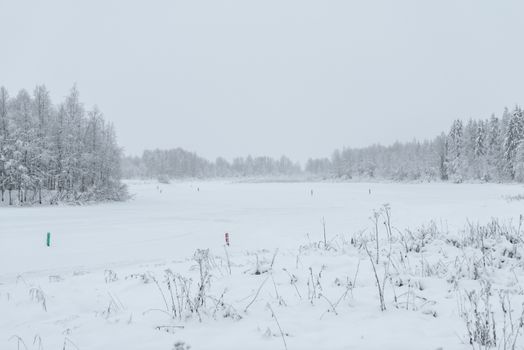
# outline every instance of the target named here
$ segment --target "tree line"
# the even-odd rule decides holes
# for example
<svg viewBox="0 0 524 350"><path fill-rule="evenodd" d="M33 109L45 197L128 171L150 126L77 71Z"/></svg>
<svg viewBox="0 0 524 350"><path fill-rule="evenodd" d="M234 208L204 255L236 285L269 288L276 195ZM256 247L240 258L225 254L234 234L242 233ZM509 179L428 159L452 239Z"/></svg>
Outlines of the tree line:
<svg viewBox="0 0 524 350"><path fill-rule="evenodd" d="M96 106L87 111L79 99L79 93L76 86L71 89L65 100L57 105L52 104L49 91L42 85L36 87L31 94L26 90L20 90L16 96L10 97L6 88L0 86L0 191L1 201L11 205L16 204L49 203L53 204L63 201L118 200L125 196L125 187L120 183L121 171L121 150L117 144L113 125L105 122L102 114Z"/></svg>
<svg viewBox="0 0 524 350"><path fill-rule="evenodd" d="M299 164L293 162L288 158L283 156L278 159L264 156L256 157L249 156L236 158L231 162L221 157L213 161L206 160L195 153L179 148L167 150L147 150L139 157L125 157L123 163L123 171L124 177L131 178L214 178L237 177L264 177L287 176L301 174L302 170Z"/></svg>
<svg viewBox="0 0 524 350"><path fill-rule="evenodd" d="M147 150L139 157L124 157L117 143L113 125L105 121L101 112L96 106L87 111L80 101L77 88L73 87L63 101L56 105L52 103L49 92L44 85L35 87L32 93L22 89L12 98L4 87L0 87L0 200L6 204L57 203L61 201L118 200L126 198L126 191L120 180L122 175L127 178L196 178L312 176L316 178L369 179L381 179L398 181L421 180L427 181L438 180L459 182L473 180L500 182L515 181L524 182L524 113L519 106L510 111L506 108L500 117L492 116L488 119L455 120L448 132L426 141L397 142L389 146L375 145L362 148L345 148L334 151L330 157L309 159L304 167L284 156L276 159L271 157L239 157L229 161L221 157L212 162L182 148L166 150Z"/></svg>
<svg viewBox="0 0 524 350"><path fill-rule="evenodd" d="M330 157L309 159L303 168L297 163L284 156L279 159L268 157L255 157L235 158L231 163L220 157L213 162L206 160L195 153L180 149L145 151L141 157L125 157L123 164L125 178L153 178L157 177L180 178L247 177L298 176L320 178L359 179L377 179L399 181L451 181L455 182L470 181L508 182L515 181L524 182L524 113L518 106L510 112L506 107L501 117L492 116L487 119L471 119L466 122L458 119L454 121L448 133L443 133L433 139L424 141L397 142L389 146L377 145L361 148L345 148L334 151Z"/></svg>
<svg viewBox="0 0 524 350"><path fill-rule="evenodd" d="M455 120L447 134L443 133L431 140L421 142L415 141L402 143L397 142L390 146L375 145L363 148L345 148L341 150L335 150L330 158L309 159L305 167L306 172L326 177L347 178L373 178L399 181L416 180L437 180L459 182L465 181L524 182L524 113L518 105L513 111L505 110L500 118L493 115L489 119L469 120L465 123L461 120Z"/></svg>

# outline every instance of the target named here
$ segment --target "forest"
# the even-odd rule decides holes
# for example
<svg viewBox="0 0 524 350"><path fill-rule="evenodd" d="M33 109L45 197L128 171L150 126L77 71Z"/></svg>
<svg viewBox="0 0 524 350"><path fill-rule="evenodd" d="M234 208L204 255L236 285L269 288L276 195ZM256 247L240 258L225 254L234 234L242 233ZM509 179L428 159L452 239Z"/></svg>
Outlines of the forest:
<svg viewBox="0 0 524 350"><path fill-rule="evenodd" d="M377 145L361 148L345 148L334 151L330 157L309 159L303 168L297 163L284 156L279 159L268 157L254 157L236 158L231 162L219 156L214 162L205 159L192 152L181 149L145 151L141 157L126 157L123 162L123 175L128 178L186 178L245 177L282 177L286 176L323 179L337 179L411 181L443 181L524 182L524 114L519 106L512 111L505 109L501 117L493 115L489 119L469 120L465 123L460 118L453 122L448 133L443 133L431 140L421 141L397 142L389 146Z"/></svg>
<svg viewBox="0 0 524 350"><path fill-rule="evenodd" d="M524 114L519 106L511 112L506 108L500 118L493 115L489 119L481 120L470 119L466 123L458 119L453 122L448 133L443 133L431 140L421 142L415 141L403 143L397 142L390 146L375 145L363 148L346 148L334 151L330 159L309 159L304 169L307 173L346 178L374 178L398 181L415 180L432 181L436 180L457 182L470 181L499 182L524 182Z"/></svg>
<svg viewBox="0 0 524 350"><path fill-rule="evenodd" d="M52 104L49 92L44 85L35 87L31 95L27 90L21 90L16 96L10 97L6 88L0 87L0 183L1 201L5 204L55 204L61 202L79 202L110 200L120 200L126 198L126 188L120 183L122 151L117 145L114 127L105 121L101 112L96 106L89 110L85 109L79 98L79 93L75 85L70 91L65 100L57 105Z"/></svg>
<svg viewBox="0 0 524 350"><path fill-rule="evenodd" d="M235 158L232 162L228 162L225 158L219 157L213 162L199 156L195 153L178 148L169 150L146 150L141 157L126 157L123 162L123 173L125 178L225 178L230 177L291 176L303 173L300 164L292 162L290 159L284 156L278 159L264 156L256 157L248 156L244 158L240 157Z"/></svg>
<svg viewBox="0 0 524 350"><path fill-rule="evenodd" d="M454 120L448 132L426 141L397 142L389 146L377 145L361 148L345 148L334 151L330 157L308 160L304 167L285 156L278 158L263 156L236 157L231 162L219 156L215 161L210 161L192 152L179 148L167 150L147 150L139 157L125 156L117 143L114 125L105 121L102 112L95 106L87 111L79 98L78 90L75 85L62 102L54 105L49 92L44 85L35 87L31 95L26 89L11 98L6 88L0 87L0 197L3 204L55 204L61 202L81 202L125 199L127 195L125 186L121 182L121 178L163 179L167 181L171 178L224 178L247 177L311 179L418 181L441 181L524 182L524 113L518 105L511 111L506 108L500 118L493 115L488 119Z"/></svg>

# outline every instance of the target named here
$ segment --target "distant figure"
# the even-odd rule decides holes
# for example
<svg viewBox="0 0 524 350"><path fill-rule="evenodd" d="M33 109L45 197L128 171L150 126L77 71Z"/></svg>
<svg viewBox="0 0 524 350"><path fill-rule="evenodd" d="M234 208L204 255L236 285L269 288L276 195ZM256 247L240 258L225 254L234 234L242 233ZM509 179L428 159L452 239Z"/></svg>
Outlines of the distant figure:
<svg viewBox="0 0 524 350"><path fill-rule="evenodd" d="M367 190L369 191L369 194L371 194L371 189Z"/></svg>
<svg viewBox="0 0 524 350"><path fill-rule="evenodd" d="M310 191L311 196L313 196L313 192L314 193L312 188Z"/></svg>
<svg viewBox="0 0 524 350"><path fill-rule="evenodd" d="M197 189L198 193L200 190L198 186Z"/></svg>

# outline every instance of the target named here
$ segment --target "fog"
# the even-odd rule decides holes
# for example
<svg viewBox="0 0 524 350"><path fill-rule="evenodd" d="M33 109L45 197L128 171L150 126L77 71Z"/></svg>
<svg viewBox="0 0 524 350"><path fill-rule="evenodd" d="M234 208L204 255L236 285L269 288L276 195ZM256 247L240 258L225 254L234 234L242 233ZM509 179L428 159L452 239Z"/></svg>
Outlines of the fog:
<svg viewBox="0 0 524 350"><path fill-rule="evenodd" d="M302 162L309 157L329 156L334 148L346 146L354 147L432 137L447 129L454 118L485 117L522 102L523 90L522 48L524 3L517 1L360 1L113 1L1 1L0 6L0 85L7 87L13 96L21 88L31 89L37 84L46 84L55 101L61 101L75 82L87 107L97 104L107 119L115 124L119 141L127 154L141 154L144 149L182 147L212 159L220 155L230 159L238 155L287 155Z"/></svg>

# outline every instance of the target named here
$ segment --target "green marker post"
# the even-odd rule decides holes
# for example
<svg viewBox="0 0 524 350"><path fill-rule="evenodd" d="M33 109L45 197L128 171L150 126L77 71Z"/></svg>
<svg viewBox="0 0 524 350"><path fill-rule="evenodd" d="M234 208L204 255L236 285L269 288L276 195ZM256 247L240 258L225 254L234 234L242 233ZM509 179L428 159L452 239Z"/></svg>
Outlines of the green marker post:
<svg viewBox="0 0 524 350"><path fill-rule="evenodd" d="M46 243L47 247L50 247L51 239L51 233L49 232L47 232L47 236Z"/></svg>

